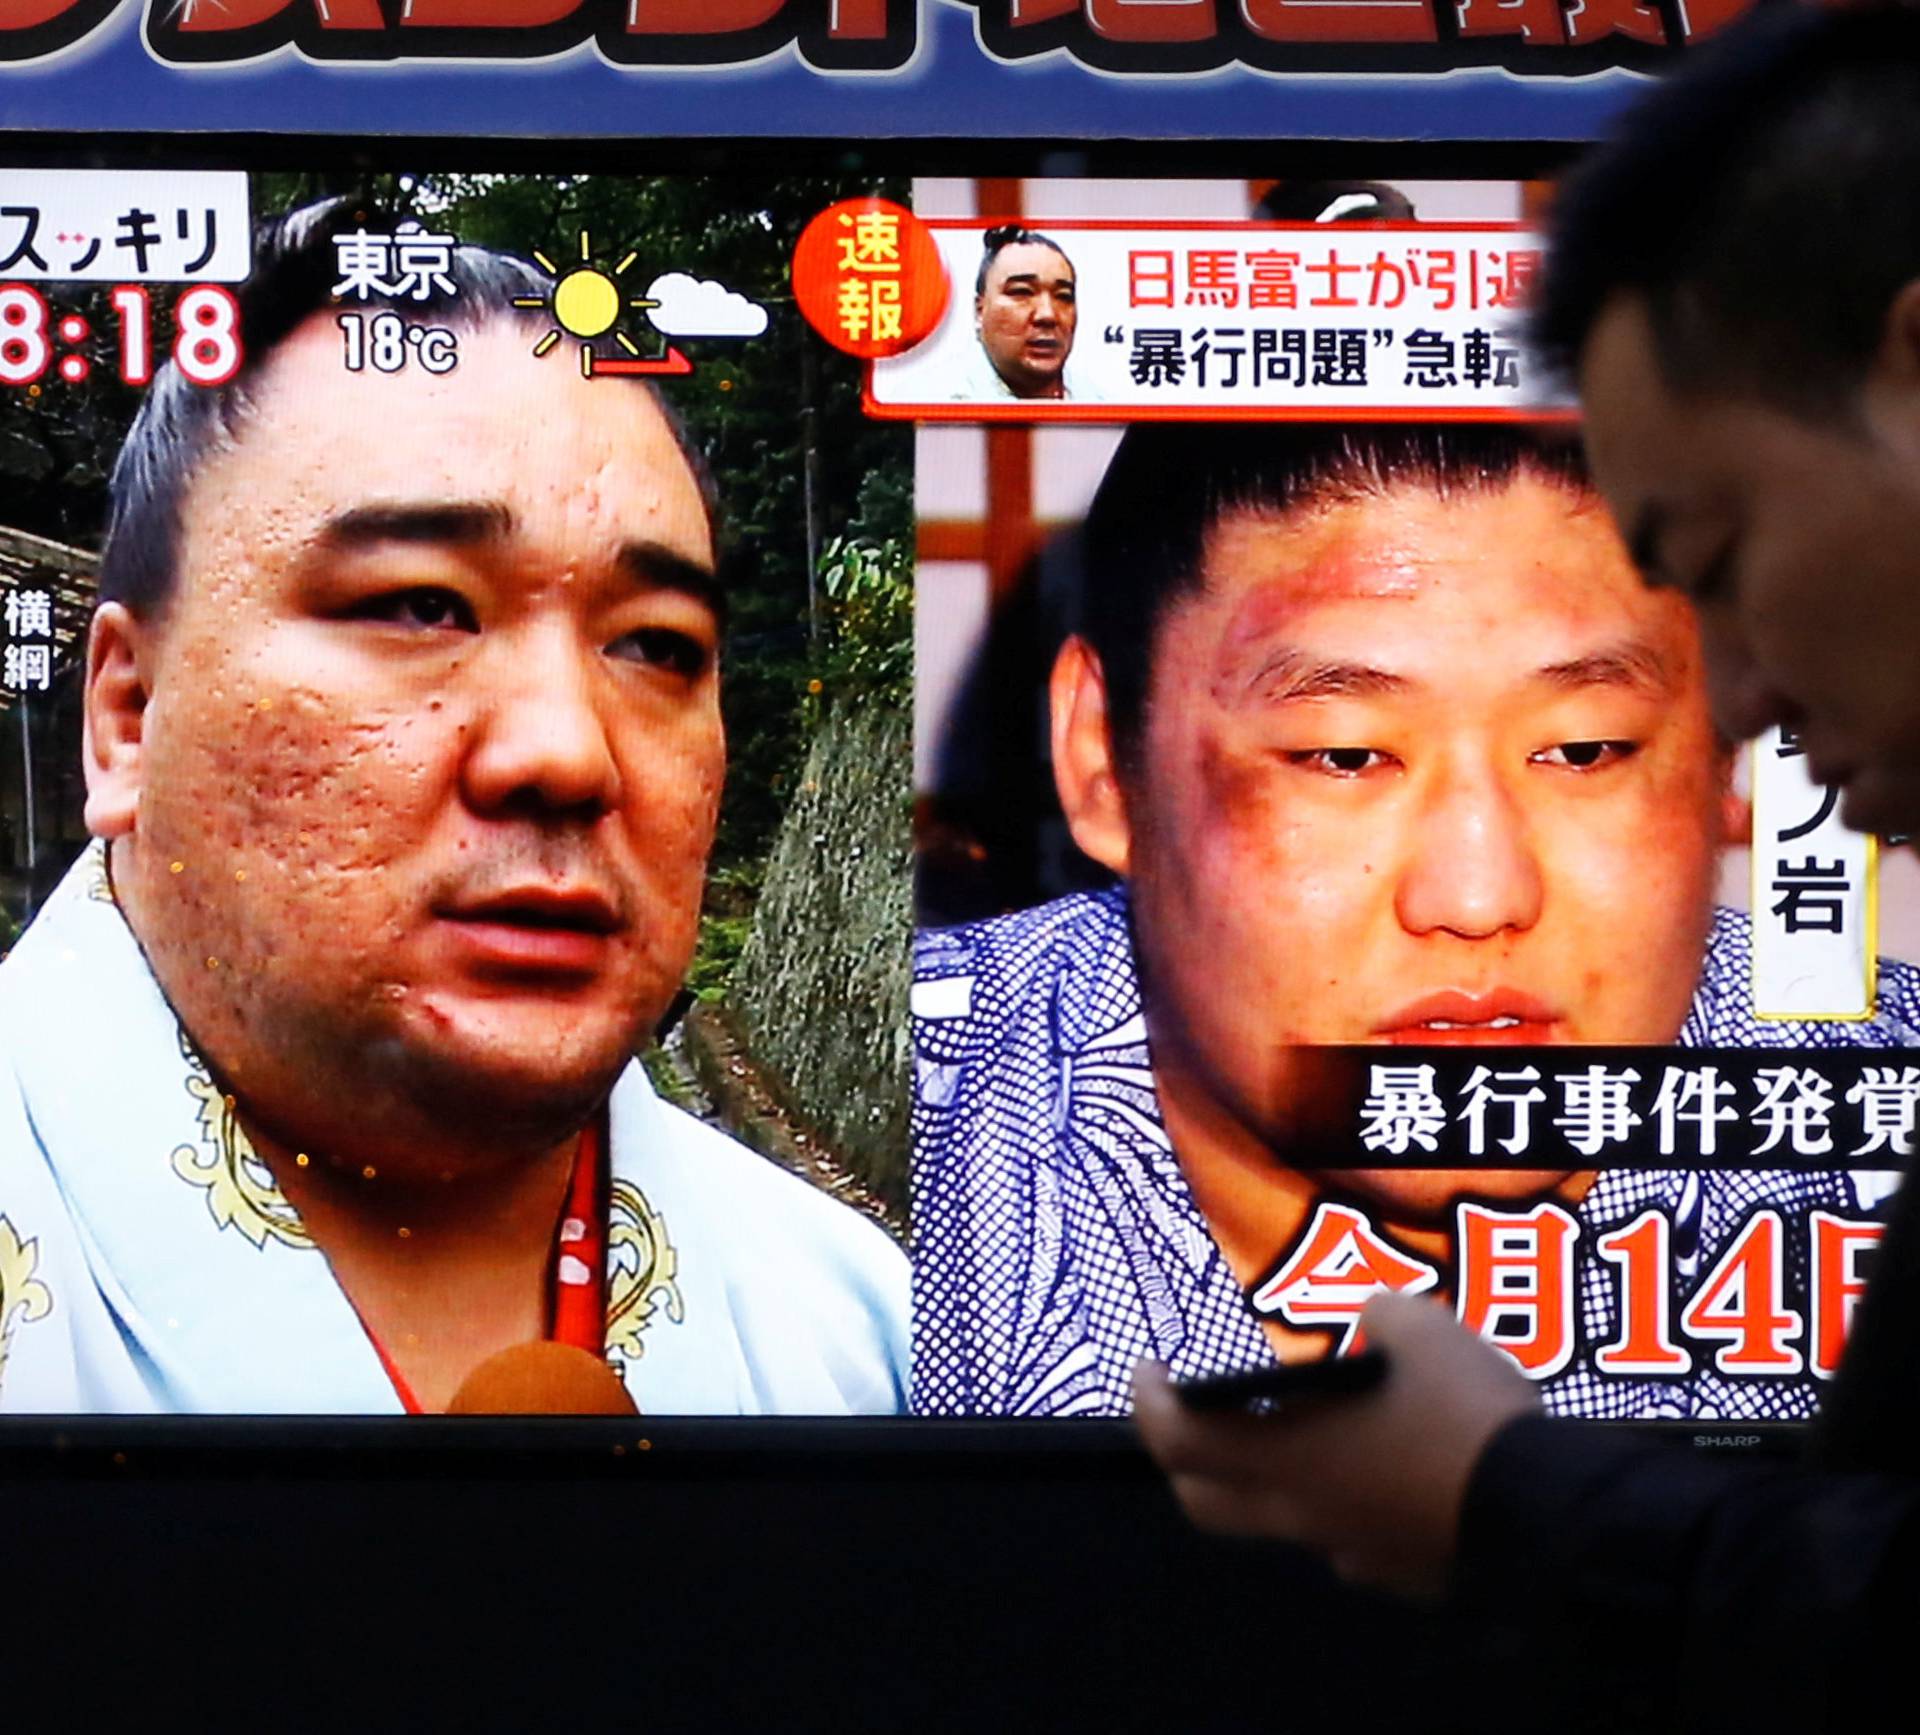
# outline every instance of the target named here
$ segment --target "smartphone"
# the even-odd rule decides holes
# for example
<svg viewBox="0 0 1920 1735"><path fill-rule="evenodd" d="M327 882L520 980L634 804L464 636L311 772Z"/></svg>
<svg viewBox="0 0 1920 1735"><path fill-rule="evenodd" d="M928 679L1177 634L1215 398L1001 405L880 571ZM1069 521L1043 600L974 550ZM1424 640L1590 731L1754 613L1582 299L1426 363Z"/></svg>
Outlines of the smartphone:
<svg viewBox="0 0 1920 1735"><path fill-rule="evenodd" d="M1282 1363L1175 1383L1175 1388L1187 1408L1204 1411L1223 1411L1239 1408L1256 1399L1349 1396L1375 1389L1385 1377L1389 1363L1384 1353L1374 1348L1349 1355L1299 1363Z"/></svg>

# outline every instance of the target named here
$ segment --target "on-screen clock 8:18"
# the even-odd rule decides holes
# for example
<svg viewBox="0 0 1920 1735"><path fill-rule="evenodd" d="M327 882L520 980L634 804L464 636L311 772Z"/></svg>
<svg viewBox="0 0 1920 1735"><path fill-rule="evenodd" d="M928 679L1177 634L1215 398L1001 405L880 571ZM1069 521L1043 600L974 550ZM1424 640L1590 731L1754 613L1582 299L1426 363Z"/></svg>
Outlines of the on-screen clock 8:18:
<svg viewBox="0 0 1920 1735"><path fill-rule="evenodd" d="M87 321L78 313L57 314L34 286L17 282L0 285L0 386L33 386L51 370L64 382L77 385L87 378L92 365L78 347L93 335ZM238 305L232 293L222 286L202 284L183 292L174 308L172 357L182 376L192 384L209 387L224 384L237 372L243 357ZM145 286L120 284L110 293L117 339L115 354L117 376L126 384L140 386L149 383L153 369L150 298Z"/></svg>

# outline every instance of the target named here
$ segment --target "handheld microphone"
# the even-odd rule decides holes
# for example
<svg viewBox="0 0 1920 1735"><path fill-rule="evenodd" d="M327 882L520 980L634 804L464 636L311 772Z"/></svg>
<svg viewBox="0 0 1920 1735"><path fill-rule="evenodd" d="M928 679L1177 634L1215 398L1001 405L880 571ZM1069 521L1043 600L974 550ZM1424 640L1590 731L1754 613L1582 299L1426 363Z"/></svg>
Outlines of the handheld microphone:
<svg viewBox="0 0 1920 1735"><path fill-rule="evenodd" d="M539 1341L513 1346L486 1359L462 1381L446 1410L451 1415L638 1415L640 1411L620 1378L602 1359L578 1347L551 1341Z"/></svg>

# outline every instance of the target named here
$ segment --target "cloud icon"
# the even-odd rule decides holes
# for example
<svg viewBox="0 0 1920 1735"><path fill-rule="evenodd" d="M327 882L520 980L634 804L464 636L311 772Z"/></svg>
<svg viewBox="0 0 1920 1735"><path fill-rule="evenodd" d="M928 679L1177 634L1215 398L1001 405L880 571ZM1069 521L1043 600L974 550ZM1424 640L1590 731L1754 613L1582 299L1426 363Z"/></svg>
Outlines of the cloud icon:
<svg viewBox="0 0 1920 1735"><path fill-rule="evenodd" d="M656 278L646 291L646 298L658 304L645 310L648 319L660 332L673 337L756 337L768 328L767 309L716 281L697 279L683 272L671 272Z"/></svg>

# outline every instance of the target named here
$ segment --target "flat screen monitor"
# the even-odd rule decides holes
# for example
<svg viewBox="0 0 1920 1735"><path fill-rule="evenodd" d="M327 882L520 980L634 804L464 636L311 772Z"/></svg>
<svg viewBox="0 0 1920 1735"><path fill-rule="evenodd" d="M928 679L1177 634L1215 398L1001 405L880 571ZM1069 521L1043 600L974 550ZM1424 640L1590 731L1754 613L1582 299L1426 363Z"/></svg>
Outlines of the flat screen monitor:
<svg viewBox="0 0 1920 1735"><path fill-rule="evenodd" d="M999 147L501 148L282 142L251 154L184 139L10 146L0 194L0 1406L15 1444L200 1416L202 1441L368 1426L395 1443L432 1416L598 1416L537 1437L598 1449L1104 1451L1125 1440L1130 1369L1150 1356L1187 1378L1362 1348L1359 1309L1381 1288L1427 1294L1510 1355L1556 1413L1764 1440L1815 1413L1866 1278L1920 1097L1920 894L1910 856L1848 831L1791 732L1736 746L1715 733L1691 605L1642 583L1585 470L1572 403L1523 340L1553 154L1400 147L1087 147L1065 161Z"/></svg>

